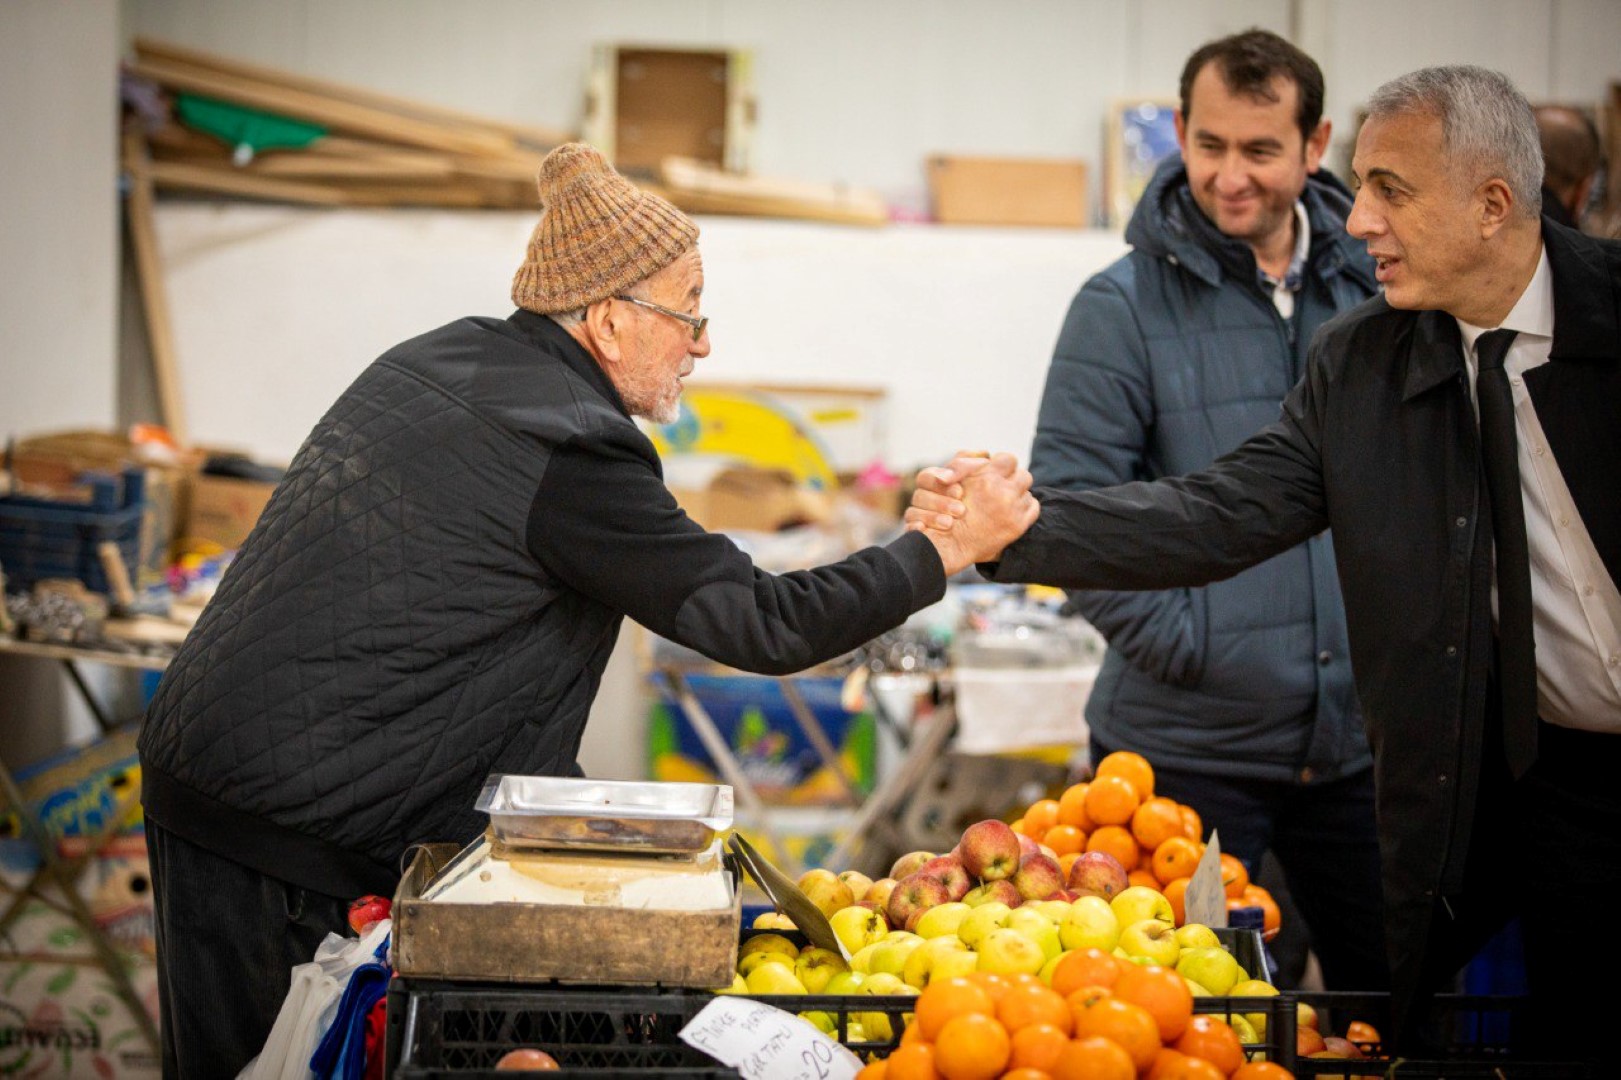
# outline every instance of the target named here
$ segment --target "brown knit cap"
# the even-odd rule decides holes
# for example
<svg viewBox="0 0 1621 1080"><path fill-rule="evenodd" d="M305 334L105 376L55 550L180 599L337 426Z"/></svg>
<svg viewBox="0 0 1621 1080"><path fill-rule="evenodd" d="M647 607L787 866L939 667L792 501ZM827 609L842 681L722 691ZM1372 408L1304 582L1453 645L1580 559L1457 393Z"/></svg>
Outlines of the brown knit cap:
<svg viewBox="0 0 1621 1080"><path fill-rule="evenodd" d="M640 190L615 171L599 151L584 143L568 143L553 149L542 162L536 182L544 211L531 236L525 260L514 276L511 297L517 306L542 315L573 311L617 294L663 268L695 245L699 230L689 218L664 199Z"/></svg>

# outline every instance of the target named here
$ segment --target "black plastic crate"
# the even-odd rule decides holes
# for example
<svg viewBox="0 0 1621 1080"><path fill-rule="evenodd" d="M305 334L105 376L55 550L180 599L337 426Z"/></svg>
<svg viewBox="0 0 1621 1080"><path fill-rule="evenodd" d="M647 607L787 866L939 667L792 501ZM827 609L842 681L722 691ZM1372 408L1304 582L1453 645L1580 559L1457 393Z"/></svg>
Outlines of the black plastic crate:
<svg viewBox="0 0 1621 1080"><path fill-rule="evenodd" d="M140 562L145 480L143 471L131 468L118 475L86 473L81 478L91 497L86 504L13 495L0 498L0 567L4 568L9 591L25 591L38 581L51 577L80 580L89 590L106 594L111 590L99 554L101 543L114 542L132 576Z"/></svg>
<svg viewBox="0 0 1621 1080"><path fill-rule="evenodd" d="M1380 1043L1358 1044L1368 1056L1363 1059L1324 1059L1297 1056L1293 1038L1275 1060L1294 1071L1297 1077L1352 1077L1389 1075L1410 1080L1599 1080L1600 1070L1577 1063L1518 1060L1509 1053L1525 1004L1524 998L1498 995L1437 995L1434 1018L1441 1047L1439 1059L1392 1059ZM1350 1022L1360 1020L1373 1025L1381 1033L1391 1030L1390 995L1382 993L1332 992L1301 992L1287 995L1291 1000L1309 1005L1318 1013L1320 1031L1343 1036Z"/></svg>

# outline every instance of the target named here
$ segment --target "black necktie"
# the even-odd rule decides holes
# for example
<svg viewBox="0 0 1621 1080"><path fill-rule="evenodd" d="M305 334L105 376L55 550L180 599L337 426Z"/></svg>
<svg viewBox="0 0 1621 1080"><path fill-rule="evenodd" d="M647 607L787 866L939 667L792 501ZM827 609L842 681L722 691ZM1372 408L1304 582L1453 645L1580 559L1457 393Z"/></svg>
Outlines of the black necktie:
<svg viewBox="0 0 1621 1080"><path fill-rule="evenodd" d="M1516 447L1514 407L1511 389L1503 363L1516 331L1496 330L1481 335L1476 346L1479 367L1477 383L1481 444L1490 501L1495 551L1498 609L1499 679L1505 752L1512 773L1517 779L1530 767L1537 755L1537 690L1529 556Z"/></svg>

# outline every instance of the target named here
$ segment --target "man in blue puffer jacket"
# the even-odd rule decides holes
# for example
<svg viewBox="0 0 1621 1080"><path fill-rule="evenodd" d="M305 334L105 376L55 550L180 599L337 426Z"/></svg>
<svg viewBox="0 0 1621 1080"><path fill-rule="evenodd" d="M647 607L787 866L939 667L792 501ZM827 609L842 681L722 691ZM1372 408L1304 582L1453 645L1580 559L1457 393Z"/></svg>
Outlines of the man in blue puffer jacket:
<svg viewBox="0 0 1621 1080"><path fill-rule="evenodd" d="M1133 251L1086 283L1069 308L1049 371L1030 462L1037 484L1084 490L1200 470L1278 416L1280 402L1302 375L1309 341L1320 324L1374 295L1372 262L1343 229L1352 197L1320 164L1329 141L1321 71L1309 57L1273 33L1250 31L1207 44L1194 53L1182 72L1177 132L1182 154L1161 164L1125 232ZM1351 679L1343 608L1327 533L1247 571L1207 587L1156 592L1075 592L1071 604L1107 637L1110 647L1087 707L1094 763L1118 748L1141 752L1157 769L1157 792L1194 806L1253 875L1268 848L1276 854L1332 989L1380 989L1386 985L1371 760Z"/></svg>

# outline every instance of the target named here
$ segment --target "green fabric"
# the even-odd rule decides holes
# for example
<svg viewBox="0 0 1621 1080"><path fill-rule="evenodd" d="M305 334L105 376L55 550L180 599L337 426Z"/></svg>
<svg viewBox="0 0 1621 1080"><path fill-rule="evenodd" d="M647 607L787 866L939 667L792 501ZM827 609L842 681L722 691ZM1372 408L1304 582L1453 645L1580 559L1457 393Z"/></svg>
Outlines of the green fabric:
<svg viewBox="0 0 1621 1080"><path fill-rule="evenodd" d="M252 153L267 149L301 149L328 133L323 127L201 96L180 94L177 101L177 111L182 121L193 128L220 139L233 147L247 147Z"/></svg>

